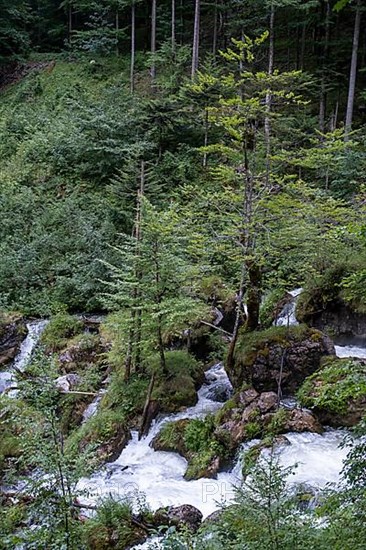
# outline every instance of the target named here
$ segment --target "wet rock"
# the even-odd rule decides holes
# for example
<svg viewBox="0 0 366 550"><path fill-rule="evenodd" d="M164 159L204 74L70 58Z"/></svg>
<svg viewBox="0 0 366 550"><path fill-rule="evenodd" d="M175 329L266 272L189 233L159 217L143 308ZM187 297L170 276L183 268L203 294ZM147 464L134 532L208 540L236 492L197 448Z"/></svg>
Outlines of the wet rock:
<svg viewBox="0 0 366 550"><path fill-rule="evenodd" d="M303 432L322 433L323 429L317 418L309 411L301 409L294 409L288 412L284 427L284 431L289 432Z"/></svg>
<svg viewBox="0 0 366 550"><path fill-rule="evenodd" d="M58 390L62 392L68 392L73 388L78 385L80 381L80 377L76 374L70 373L70 374L58 377L55 381L55 385Z"/></svg>
<svg viewBox="0 0 366 550"><path fill-rule="evenodd" d="M261 414L263 414L276 409L278 404L278 399L277 395L273 392L263 392L259 397L258 401L257 402L257 406Z"/></svg>
<svg viewBox="0 0 366 550"><path fill-rule="evenodd" d="M277 392L279 383L283 392L293 393L297 390L306 377L313 373L319 368L323 356L335 355L334 345L328 337L319 331L302 325L291 327L273 327L265 331L242 334L239 338L235 353L233 371L228 373L234 386L239 387L245 382L259 392L273 391Z"/></svg>
<svg viewBox="0 0 366 550"><path fill-rule="evenodd" d="M203 516L200 510L191 505L186 504L181 506L175 507L172 506L158 509L154 516L154 524L160 526L174 526L178 528L187 528L193 532L197 531L201 524Z"/></svg>
<svg viewBox="0 0 366 550"><path fill-rule="evenodd" d="M366 313L355 311L351 306L347 304L337 295L331 299L324 300L323 293L318 295L309 295L306 291L299 302L297 313L300 320L311 326L331 335L338 338L343 337L359 337L366 338ZM336 288L335 284L332 288Z"/></svg>
<svg viewBox="0 0 366 550"><path fill-rule="evenodd" d="M100 458L102 462L114 462L120 455L123 449L124 449L131 438L130 432L126 428L125 426L120 425L111 438L107 441L102 443L98 448L96 452Z"/></svg>
<svg viewBox="0 0 366 550"><path fill-rule="evenodd" d="M89 365L102 365L104 359L103 354L105 351L105 347L102 342L101 338L97 335L87 333L78 336L70 341L67 346L58 356L60 367L60 369L66 373L85 368Z"/></svg>
<svg viewBox="0 0 366 550"><path fill-rule="evenodd" d="M19 352L21 344L27 334L27 330L25 321L22 315L15 313L0 313L0 368L12 362Z"/></svg>

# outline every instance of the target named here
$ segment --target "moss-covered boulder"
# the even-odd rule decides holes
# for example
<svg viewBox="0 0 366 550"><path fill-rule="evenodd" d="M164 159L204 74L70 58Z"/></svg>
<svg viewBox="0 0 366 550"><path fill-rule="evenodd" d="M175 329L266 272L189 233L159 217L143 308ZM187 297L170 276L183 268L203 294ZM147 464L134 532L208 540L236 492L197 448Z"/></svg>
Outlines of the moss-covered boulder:
<svg viewBox="0 0 366 550"><path fill-rule="evenodd" d="M153 393L152 398L159 403L159 410L164 413L177 412L183 408L195 405L198 399L197 395L197 391L204 381L204 371L202 365L189 353L182 350L170 351L165 353L167 374L169 375L165 375L159 372L159 357L154 357L149 363L149 368L158 372Z"/></svg>
<svg viewBox="0 0 366 550"><path fill-rule="evenodd" d="M154 450L173 452L177 452L188 461L187 469L184 477L188 480L203 478L215 478L219 470L225 461L229 456L227 450L216 438L214 434L215 424L213 417L207 417L203 420L197 419L185 419L175 422L168 423L164 425L161 431L154 439L151 444Z"/></svg>
<svg viewBox="0 0 366 550"><path fill-rule="evenodd" d="M260 394L252 388L247 388L237 393L231 400L226 403L221 411L215 416L216 427L214 435L225 447L232 456L241 444L249 440L268 436L272 437L289 432L308 432L322 433L322 427L311 412L300 409L287 410L278 406L277 395L273 392L264 392Z"/></svg>
<svg viewBox="0 0 366 550"><path fill-rule="evenodd" d="M312 374L319 368L321 360L324 356L335 355L334 345L331 340L318 330L310 328L305 325L285 327L272 327L264 331L246 333L242 332L239 336L235 351L233 368L228 374L235 389L239 388L245 382L260 392L267 391L277 391L279 383L283 392L294 393L299 387L306 377Z"/></svg>
<svg viewBox="0 0 366 550"><path fill-rule="evenodd" d="M84 326L82 321L76 317L65 313L61 313L52 317L41 335L40 342L44 347L47 353L52 353L60 351L67 346L69 340L84 331Z"/></svg>
<svg viewBox="0 0 366 550"><path fill-rule="evenodd" d="M91 452L94 465L95 468L106 462L112 462L117 459L129 441L131 436L125 420L118 411L106 410L101 410L78 429L71 434L66 443L68 450L76 454L79 452Z"/></svg>
<svg viewBox="0 0 366 550"><path fill-rule="evenodd" d="M27 330L25 320L21 314L13 312L11 313L0 312L0 369L13 361L16 356L19 352L21 344L27 334Z"/></svg>
<svg viewBox="0 0 366 550"><path fill-rule="evenodd" d="M356 425L366 413L366 360L332 358L323 362L322 368L305 380L298 393L298 397L301 403L313 411L322 423L335 427Z"/></svg>
<svg viewBox="0 0 366 550"><path fill-rule="evenodd" d="M364 275L364 265L355 258L355 263L340 263L330 267L315 275L306 285L297 303L296 316L298 320L323 331L335 338L356 336L357 337L366 337L366 315Z"/></svg>
<svg viewBox="0 0 366 550"><path fill-rule="evenodd" d="M171 506L158 509L155 513L153 519L154 524L159 527L161 526L168 527L174 526L178 529L187 529L193 532L197 531L201 524L203 516L200 510L191 505L185 504L177 507Z"/></svg>

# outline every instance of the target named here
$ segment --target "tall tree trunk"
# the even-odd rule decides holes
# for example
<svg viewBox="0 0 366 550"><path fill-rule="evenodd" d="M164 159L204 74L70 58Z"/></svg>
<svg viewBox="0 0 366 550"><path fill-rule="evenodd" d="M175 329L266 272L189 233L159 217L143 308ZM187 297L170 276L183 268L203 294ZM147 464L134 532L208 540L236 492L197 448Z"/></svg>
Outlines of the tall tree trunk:
<svg viewBox="0 0 366 550"><path fill-rule="evenodd" d="M326 6L325 31L325 35L324 42L322 71L321 88L321 92L319 110L319 128L321 133L325 132L326 103L327 99L326 84L326 76L328 57L329 45L330 23L330 5L329 0L325 0Z"/></svg>
<svg viewBox="0 0 366 550"><path fill-rule="evenodd" d="M216 58L217 51L217 47L218 27L218 11L217 2L215 2L214 15L213 35L212 53L213 53L214 58Z"/></svg>
<svg viewBox="0 0 366 550"><path fill-rule="evenodd" d="M200 31L200 0L195 0L195 9L194 28L193 41L192 62L191 77L193 79L198 68L199 60L199 53Z"/></svg>
<svg viewBox="0 0 366 550"><path fill-rule="evenodd" d="M142 202L145 190L145 161L141 160L140 179L140 188L138 194L138 199L136 219L136 227L135 232L136 236L137 252L138 258L141 253L140 249L141 245L142 235L141 224L142 226ZM136 351L135 356L135 368L138 372L141 362L141 344L142 322L142 313L140 308L138 308L135 313L136 317L135 346ZM135 302L136 304L140 303L141 295L139 288L139 284L142 278L142 274L139 267L136 274L136 278L138 283L135 293Z"/></svg>
<svg viewBox="0 0 366 550"><path fill-rule="evenodd" d="M173 53L175 53L176 45L176 0L172 0L171 9L171 44Z"/></svg>
<svg viewBox="0 0 366 550"><path fill-rule="evenodd" d="M266 156L266 184L269 185L271 165L270 159L271 149L271 127L270 116L272 100L272 95L270 90L268 90L265 101L266 103L266 114L264 124L265 134ZM274 62L274 31L275 9L273 2L271 6L270 19L270 25L269 48L268 69L268 73L269 79L270 81L273 74Z"/></svg>
<svg viewBox="0 0 366 550"><path fill-rule="evenodd" d="M247 297L247 318L245 328L246 331L251 332L257 329L259 324L259 316L261 296L261 284L262 276L261 269L253 258L249 258L246 262L246 266L249 282Z"/></svg>
<svg viewBox="0 0 366 550"><path fill-rule="evenodd" d="M131 7L131 52L130 75L130 90L133 95L134 91L134 72L135 60L136 40L135 36L136 32L136 10L135 1L133 0Z"/></svg>
<svg viewBox="0 0 366 550"><path fill-rule="evenodd" d="M71 0L69 1L68 10L68 41L69 47L71 46L72 38L73 27L72 22L72 7Z"/></svg>
<svg viewBox="0 0 366 550"><path fill-rule="evenodd" d="M119 54L119 13L117 8L116 13L115 21L116 39L116 55L118 58Z"/></svg>
<svg viewBox="0 0 366 550"><path fill-rule="evenodd" d="M236 312L232 338L231 338L229 347L226 359L226 368L229 374L234 372L234 354L239 332L240 324L241 319L243 319L243 308L244 290L246 273L245 265L243 261L241 277L237 299Z"/></svg>
<svg viewBox="0 0 366 550"><path fill-rule="evenodd" d="M300 55L299 66L300 70L303 70L304 68L305 51L306 47L306 21L304 21L302 26L301 41L301 46Z"/></svg>
<svg viewBox="0 0 366 550"><path fill-rule="evenodd" d="M157 0L152 0L151 26L151 53L153 57L152 56L151 72L151 76L152 82L154 82L156 77L156 69L154 56L156 52L156 29L157 19L156 21L157 14L156 16L157 10Z"/></svg>
<svg viewBox="0 0 366 550"><path fill-rule="evenodd" d="M347 141L349 138L349 134L352 128L353 114L354 104L355 90L357 71L357 65L358 51L360 30L361 16L361 0L357 0L356 9L354 28L353 44L351 64L349 82L349 87L347 107L345 127L345 140Z"/></svg>
<svg viewBox="0 0 366 550"><path fill-rule="evenodd" d="M150 381L145 402L142 417L141 423L138 435L139 441L145 434L146 436L149 429L148 421L149 419L149 412L152 394L154 388L155 380L155 374L153 371Z"/></svg>

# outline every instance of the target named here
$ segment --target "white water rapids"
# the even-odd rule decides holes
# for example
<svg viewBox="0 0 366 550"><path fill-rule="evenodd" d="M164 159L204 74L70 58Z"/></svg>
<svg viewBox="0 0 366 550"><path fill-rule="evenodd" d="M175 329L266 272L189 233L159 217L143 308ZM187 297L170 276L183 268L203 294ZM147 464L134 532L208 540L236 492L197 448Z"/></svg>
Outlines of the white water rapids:
<svg viewBox="0 0 366 550"><path fill-rule="evenodd" d="M93 476L80 481L78 489L88 492L82 499L84 503L93 503L106 496L122 497L140 494L144 494L147 504L154 510L162 506L173 505L190 504L200 509L204 517L218 509L221 503L230 501L234 495L234 487L241 482L241 461L239 456L234 466L230 471L218 473L217 479L202 479L194 481L187 481L183 478L187 465L186 460L175 453L155 451L149 446L152 440L166 422L187 418L204 418L207 414L217 412L230 395L231 386L222 364L217 364L206 372L206 382L199 391L197 404L180 413L168 415L157 419L153 425L148 436L139 441L136 432L132 432L132 439L115 462L108 464ZM307 433L300 434L296 433L285 434L290 444L279 447L280 461L285 466L299 464L288 482L321 488L330 482L337 482L348 449L338 447L344 436L343 430L329 430L322 435ZM19 370L24 370L47 322L43 320L27 323L28 334L14 363ZM366 348L350 345L335 347L338 357L354 356L366 358ZM14 370L10 367L7 372L0 373L0 392L15 385ZM296 322L294 306L291 311L288 310L278 317L288 324ZM93 404L83 414L86 421L96 410L101 393ZM293 401L283 405L294 406ZM296 290L294 301L298 295Z"/></svg>
<svg viewBox="0 0 366 550"><path fill-rule="evenodd" d="M47 320L40 320L27 323L27 328L28 332L26 337L21 344L20 350L11 367L7 370L0 373L0 394L7 390L9 388L16 388L16 377L15 379L16 370L23 372L24 371L37 344L42 333L48 322ZM16 393L16 389L10 391L8 395L13 397Z"/></svg>
<svg viewBox="0 0 366 550"><path fill-rule="evenodd" d="M204 479L188 482L183 479L187 464L185 459L174 453L156 452L149 446L152 440L166 422L174 421L185 418L200 418L221 408L222 403L215 401L215 395L219 386L229 389L230 383L222 365L218 364L211 368L206 374L207 383L198 391L198 404L181 413L164 417L155 422L148 436L139 441L136 432L132 432L132 439L123 451L118 459L90 478L81 480L79 488L88 491L87 501L93 502L99 498L110 495L121 497L142 492L151 508L155 510L161 506L190 504L200 509L204 517L217 510L221 502L228 502L232 499L235 487L241 480L241 461L240 456L231 471L219 473L216 480ZM280 461L284 466L298 465L289 480L289 484L299 484L321 489L328 483L336 483L339 479L343 461L348 449L339 447L345 435L343 430L330 430L321 435L310 433L291 433L285 435L290 444L279 447ZM301 293L302 288L289 292L293 299L284 308L276 322L278 326L297 324L295 313L297 299ZM344 346L336 346L336 352L339 357L366 357L366 347ZM290 399L290 407L296 406L295 401Z"/></svg>

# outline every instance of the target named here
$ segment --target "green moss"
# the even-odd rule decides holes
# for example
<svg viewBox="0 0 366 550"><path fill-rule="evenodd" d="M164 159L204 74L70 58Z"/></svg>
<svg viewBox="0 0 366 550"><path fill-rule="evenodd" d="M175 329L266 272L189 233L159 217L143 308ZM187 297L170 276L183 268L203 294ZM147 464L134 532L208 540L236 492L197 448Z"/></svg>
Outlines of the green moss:
<svg viewBox="0 0 366 550"><path fill-rule="evenodd" d="M94 517L86 521L83 527L83 537L87 547L96 550L108 550L111 548L118 550L124 550L133 546L146 538L146 533L144 529L139 528L133 520L133 514L132 505L126 500L117 501L110 498L102 503L98 508ZM143 510L140 519L141 523L150 518L149 510Z"/></svg>
<svg viewBox="0 0 366 550"><path fill-rule="evenodd" d="M191 355L188 352L181 350L166 352L166 363L168 374L167 376L160 374L156 381L152 397L159 402L161 410L165 412L174 412L183 407L195 405L197 399L197 395L196 391L203 378L203 370L201 364ZM149 362L149 368L159 372L159 358L155 355Z"/></svg>
<svg viewBox="0 0 366 550"><path fill-rule="evenodd" d="M283 433L287 418L288 418L288 411L280 407L273 415L270 423L266 428L266 435L274 436Z"/></svg>
<svg viewBox="0 0 366 550"><path fill-rule="evenodd" d="M250 439L254 439L260 436L262 432L262 428L260 423L253 421L246 423L245 429L245 433L247 438Z"/></svg>
<svg viewBox="0 0 366 550"><path fill-rule="evenodd" d="M274 326L266 330L247 333L243 332L240 333L235 352L235 363L244 367L251 367L258 354L260 354L267 358L270 346L274 344L278 344L284 347L288 346L290 342L297 341L301 341L307 337L317 334L319 332L304 325L298 325L289 327L283 326L278 327Z"/></svg>
<svg viewBox="0 0 366 550"><path fill-rule="evenodd" d="M345 359L332 358L324 361L321 369L305 380L298 393L298 398L301 404L309 408L317 408L326 410L336 413L345 413L350 403L360 398L366 398L366 365L361 362Z"/></svg>
<svg viewBox="0 0 366 550"><path fill-rule="evenodd" d="M55 352L60 350L65 347L69 339L79 334L83 331L83 322L70 315L61 313L52 317L42 334L40 341L46 348L49 352Z"/></svg>

